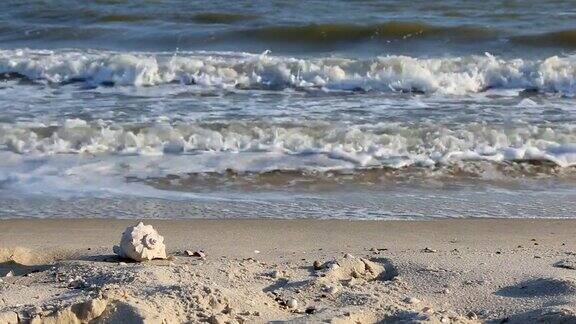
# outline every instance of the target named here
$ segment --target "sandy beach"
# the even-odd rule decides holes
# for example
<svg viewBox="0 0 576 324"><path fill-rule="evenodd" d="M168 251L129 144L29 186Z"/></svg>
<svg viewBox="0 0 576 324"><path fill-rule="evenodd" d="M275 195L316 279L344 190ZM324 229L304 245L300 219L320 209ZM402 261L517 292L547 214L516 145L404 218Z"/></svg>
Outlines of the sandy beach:
<svg viewBox="0 0 576 324"><path fill-rule="evenodd" d="M265 220L148 220L165 238L169 259L138 263L114 257L112 246L118 244L123 228L137 223L132 220L63 219L35 220L0 220L0 323L67 323L154 323L209 322L213 323L306 322L365 323L424 322L428 323L525 322L571 323L576 321L576 241L573 220L508 220L364 221Z"/></svg>
<svg viewBox="0 0 576 324"><path fill-rule="evenodd" d="M247 323L576 323L576 1L340 0L277 1L185 0L139 1L0 0L0 324Z"/></svg>

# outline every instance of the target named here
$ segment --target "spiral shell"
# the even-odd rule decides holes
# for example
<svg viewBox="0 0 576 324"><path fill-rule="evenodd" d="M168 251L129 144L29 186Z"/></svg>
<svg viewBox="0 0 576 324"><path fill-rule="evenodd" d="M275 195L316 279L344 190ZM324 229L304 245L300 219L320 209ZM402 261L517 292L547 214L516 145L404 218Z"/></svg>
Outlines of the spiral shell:
<svg viewBox="0 0 576 324"><path fill-rule="evenodd" d="M125 258L129 258L139 262L147 260L158 259L166 259L166 254L163 236L159 235L152 225L145 225L141 222L136 226L130 226L123 232L120 244L119 246L114 246L114 252L118 255Z"/></svg>

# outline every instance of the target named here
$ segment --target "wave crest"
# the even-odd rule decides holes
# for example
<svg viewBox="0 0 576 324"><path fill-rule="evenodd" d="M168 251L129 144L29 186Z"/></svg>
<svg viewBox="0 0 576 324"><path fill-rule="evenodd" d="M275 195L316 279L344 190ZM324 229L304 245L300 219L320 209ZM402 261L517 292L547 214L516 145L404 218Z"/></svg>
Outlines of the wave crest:
<svg viewBox="0 0 576 324"><path fill-rule="evenodd" d="M152 86L173 83L178 83L200 87L280 90L288 88L306 89L421 92L429 93L460 94L480 92L489 89L527 89L571 95L576 91L576 57L551 57L544 60L502 59L491 55L427 59L404 56L385 56L366 59L327 58L307 59L238 53L186 53L175 55L163 53L124 53L93 51L57 51L1 50L0 55L0 74L21 76L31 80L65 84L78 81L86 86L112 85L129 86Z"/></svg>

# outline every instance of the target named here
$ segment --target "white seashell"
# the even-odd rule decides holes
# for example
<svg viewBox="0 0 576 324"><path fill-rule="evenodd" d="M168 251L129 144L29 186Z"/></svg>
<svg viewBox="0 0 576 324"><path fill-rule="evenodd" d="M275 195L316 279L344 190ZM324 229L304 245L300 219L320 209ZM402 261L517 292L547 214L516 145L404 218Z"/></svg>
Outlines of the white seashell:
<svg viewBox="0 0 576 324"><path fill-rule="evenodd" d="M139 262L147 260L158 259L166 259L166 254L163 236L159 235L152 225L145 225L141 222L136 226L130 226L123 232L120 244L120 246L114 246L114 252L118 255L125 258L129 258Z"/></svg>

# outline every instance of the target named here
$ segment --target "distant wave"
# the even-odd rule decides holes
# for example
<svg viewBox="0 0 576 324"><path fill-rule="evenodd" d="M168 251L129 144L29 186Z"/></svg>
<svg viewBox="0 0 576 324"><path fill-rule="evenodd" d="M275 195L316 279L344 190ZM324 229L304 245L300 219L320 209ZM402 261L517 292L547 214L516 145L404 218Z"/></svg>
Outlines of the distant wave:
<svg viewBox="0 0 576 324"><path fill-rule="evenodd" d="M102 23L130 23L148 21L153 19L152 17L144 15L128 14L107 14L96 18L96 21Z"/></svg>
<svg viewBox="0 0 576 324"><path fill-rule="evenodd" d="M180 83L196 87L281 90L291 88L299 90L314 89L356 91L386 91L450 94L457 95L480 92L490 89L522 89L550 93L560 93L572 96L576 91L576 56L561 57L555 56L543 60L503 59L491 55L424 59L405 56L384 56L365 59L327 58L306 59L241 53L209 53L197 52L173 54L165 53L125 53L102 51L62 51L0 50L0 78L5 80L18 79L33 82L48 82L56 84L78 83L85 87L108 86L151 86L173 83Z"/></svg>
<svg viewBox="0 0 576 324"><path fill-rule="evenodd" d="M570 29L566 30L552 32L534 35L527 35L512 37L512 40L515 42L535 46L555 46L571 48L576 48L576 29Z"/></svg>
<svg viewBox="0 0 576 324"><path fill-rule="evenodd" d="M344 24L313 24L301 26L271 26L235 32L234 34L239 34L248 38L255 38L259 40L270 42L302 42L307 43L320 42L324 43L360 41L370 39L378 39L382 40L391 39L423 38L446 37L471 41L481 39L485 39L495 35L496 32L487 28L464 26L447 27L430 25L419 22L402 22L401 21L370 25Z"/></svg>
<svg viewBox="0 0 576 324"><path fill-rule="evenodd" d="M0 40L5 44L11 44L15 46L43 44L50 48L74 45L88 48L92 46L107 48L160 49L171 49L177 47L196 49L228 48L232 45L242 49L260 48L264 47L281 49L303 53L313 53L337 50L363 45L368 45L383 49L388 44L397 42L407 46L417 44L423 41L429 42L425 46L468 49L477 45L476 49L495 49L506 50L507 47L519 48L561 48L569 50L576 48L576 28L546 32L508 29L501 27L489 27L471 24L443 25L410 20L402 21L389 21L367 24L338 22L330 23L302 23L284 24L280 22L268 22L261 16L253 14L242 14L226 12L174 13L162 20L152 14L118 13L101 13L97 15L89 12L84 13L81 20L87 20L80 26L76 24L22 24L11 21L0 22ZM148 29L146 25L160 25L155 29ZM177 25L172 29L161 24ZM140 28L145 32L135 32Z"/></svg>
<svg viewBox="0 0 576 324"><path fill-rule="evenodd" d="M205 12L203 13L199 13L191 16L191 20L198 23L207 24L231 24L245 21L249 21L259 18L255 15L242 14L234 13L210 12ZM185 20L184 15L178 15L176 20L181 21Z"/></svg>

